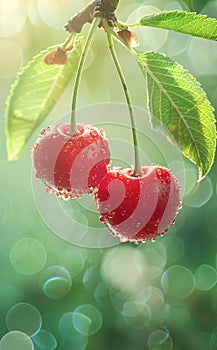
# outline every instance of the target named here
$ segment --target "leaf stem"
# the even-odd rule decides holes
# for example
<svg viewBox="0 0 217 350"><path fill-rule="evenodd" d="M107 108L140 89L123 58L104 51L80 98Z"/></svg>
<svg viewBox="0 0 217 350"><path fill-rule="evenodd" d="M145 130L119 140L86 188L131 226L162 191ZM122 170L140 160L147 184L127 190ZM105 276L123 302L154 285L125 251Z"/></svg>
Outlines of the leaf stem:
<svg viewBox="0 0 217 350"><path fill-rule="evenodd" d="M105 30L106 29L108 41L109 49L119 76L123 89L127 103L129 111L130 119L131 123L132 133L134 148L134 166L135 174L141 175L141 169L139 152L138 145L138 139L135 120L132 105L130 96L125 78L122 70L117 57L115 50L112 36L113 30L111 30L106 21L102 19Z"/></svg>
<svg viewBox="0 0 217 350"><path fill-rule="evenodd" d="M84 47L81 55L75 79L73 91L72 105L71 112L71 121L70 134L73 135L77 133L76 120L76 114L75 116L76 108L77 98L80 81L83 68L89 49L91 43L94 36L96 30L101 20L98 16L97 18L94 18L94 20L91 25Z"/></svg>

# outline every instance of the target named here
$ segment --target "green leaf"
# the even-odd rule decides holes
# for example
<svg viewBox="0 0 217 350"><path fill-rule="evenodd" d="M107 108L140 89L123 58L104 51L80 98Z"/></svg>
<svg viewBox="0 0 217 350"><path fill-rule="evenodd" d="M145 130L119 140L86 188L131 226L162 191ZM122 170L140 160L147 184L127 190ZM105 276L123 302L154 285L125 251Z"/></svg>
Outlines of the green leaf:
<svg viewBox="0 0 217 350"><path fill-rule="evenodd" d="M201 180L209 171L213 163L215 153L216 141L216 137L215 120L212 107L205 93L195 78L191 75L180 65L176 62L162 54L151 52L142 54L138 54L137 57L139 63L147 76L148 94L149 106L151 114L159 120L169 131L179 146L183 154L193 162L197 164L199 168L199 175L198 180Z"/></svg>
<svg viewBox="0 0 217 350"><path fill-rule="evenodd" d="M16 160L20 155L27 142L35 130L39 125L48 115L63 92L76 70L81 53L83 39L79 38L76 43L74 48L68 55L68 63L65 65L46 65L43 61L45 55L49 52L55 50L57 46L51 47L46 50L42 51L36 56L18 73L15 83L12 85L10 93L6 103L6 126L7 146L8 156L9 160Z"/></svg>
<svg viewBox="0 0 217 350"><path fill-rule="evenodd" d="M166 11L146 16L140 19L139 23L137 25L154 27L161 28L195 36L212 40L217 40L217 20L213 18L210 18L204 15L198 14L194 12L178 11Z"/></svg>

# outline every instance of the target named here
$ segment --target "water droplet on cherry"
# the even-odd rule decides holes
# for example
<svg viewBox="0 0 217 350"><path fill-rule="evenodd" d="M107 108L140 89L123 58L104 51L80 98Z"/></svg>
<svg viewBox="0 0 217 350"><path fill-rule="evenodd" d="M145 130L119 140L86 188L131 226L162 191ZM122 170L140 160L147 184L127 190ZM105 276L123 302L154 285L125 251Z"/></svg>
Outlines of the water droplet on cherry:
<svg viewBox="0 0 217 350"><path fill-rule="evenodd" d="M47 193L50 194L53 192L51 188L49 187L47 187L46 190Z"/></svg>
<svg viewBox="0 0 217 350"><path fill-rule="evenodd" d="M96 130L92 130L91 132L90 130L90 134L92 137L96 137L98 134Z"/></svg>
<svg viewBox="0 0 217 350"><path fill-rule="evenodd" d="M99 217L100 222L104 223L105 222L105 218L102 216Z"/></svg>

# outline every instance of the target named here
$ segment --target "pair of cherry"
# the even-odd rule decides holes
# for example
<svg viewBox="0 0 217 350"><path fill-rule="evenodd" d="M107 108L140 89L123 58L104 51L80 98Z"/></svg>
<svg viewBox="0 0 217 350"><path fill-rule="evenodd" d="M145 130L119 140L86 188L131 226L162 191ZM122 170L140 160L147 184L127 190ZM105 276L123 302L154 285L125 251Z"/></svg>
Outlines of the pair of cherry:
<svg viewBox="0 0 217 350"><path fill-rule="evenodd" d="M65 199L79 197L86 193L90 194L96 188L94 198L100 215L100 219L109 229L114 236L118 236L121 241L144 242L148 239L153 241L157 235L162 235L175 220L177 213L181 206L180 195L180 190L177 179L173 176L170 170L157 165L149 166L142 166L139 174L135 173L134 166L126 169L118 167L110 169L110 153L108 140L103 130L86 124L77 124L77 132L74 136L69 134L70 124L60 124L43 129L32 150L32 155L37 178L41 179L46 184L48 192L53 192Z"/></svg>

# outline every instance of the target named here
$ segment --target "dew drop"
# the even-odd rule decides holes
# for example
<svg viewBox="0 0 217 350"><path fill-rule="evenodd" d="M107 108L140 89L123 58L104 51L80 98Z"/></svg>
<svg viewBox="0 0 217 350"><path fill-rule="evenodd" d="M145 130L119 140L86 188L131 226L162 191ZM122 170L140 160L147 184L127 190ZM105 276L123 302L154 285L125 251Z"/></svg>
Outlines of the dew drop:
<svg viewBox="0 0 217 350"><path fill-rule="evenodd" d="M171 183L171 179L170 176L167 176L165 180L166 183L169 184Z"/></svg>
<svg viewBox="0 0 217 350"><path fill-rule="evenodd" d="M162 174L161 170L158 168L157 170L156 168L156 173L157 173L159 180L161 178Z"/></svg>
<svg viewBox="0 0 217 350"><path fill-rule="evenodd" d="M91 188L90 186L87 191L88 194L91 194L93 190L92 186Z"/></svg>
<svg viewBox="0 0 217 350"><path fill-rule="evenodd" d="M105 137L105 133L103 129L100 129L100 134L104 137Z"/></svg>
<svg viewBox="0 0 217 350"><path fill-rule="evenodd" d="M43 136L45 134L46 130L47 129L43 129L40 131L40 135Z"/></svg>
<svg viewBox="0 0 217 350"><path fill-rule="evenodd" d="M92 130L91 129L90 134L92 137L96 137L98 134L96 130Z"/></svg>
<svg viewBox="0 0 217 350"><path fill-rule="evenodd" d="M157 221L154 221L153 225L154 227L158 227L159 224L159 220L155 220Z"/></svg>
<svg viewBox="0 0 217 350"><path fill-rule="evenodd" d="M47 187L46 190L47 193L50 194L53 192L51 188L49 187Z"/></svg>
<svg viewBox="0 0 217 350"><path fill-rule="evenodd" d="M82 147L82 143L79 141L78 140L76 144L77 148L81 148Z"/></svg>
<svg viewBox="0 0 217 350"><path fill-rule="evenodd" d="M108 219L113 219L115 216L115 212L110 212L108 215Z"/></svg>
<svg viewBox="0 0 217 350"><path fill-rule="evenodd" d="M70 198L71 197L67 194L63 194L62 197L62 198L64 201L68 201Z"/></svg>
<svg viewBox="0 0 217 350"><path fill-rule="evenodd" d="M105 218L102 216L99 217L100 222L104 223L105 222Z"/></svg>
<svg viewBox="0 0 217 350"><path fill-rule="evenodd" d="M155 237L151 238L151 242L155 242L155 238L153 238Z"/></svg>
<svg viewBox="0 0 217 350"><path fill-rule="evenodd" d="M102 143L104 147L108 147L108 143L106 139L104 139L103 138Z"/></svg>
<svg viewBox="0 0 217 350"><path fill-rule="evenodd" d="M128 238L126 237L122 237L124 236L120 237L120 242L123 243L127 242L128 240Z"/></svg>
<svg viewBox="0 0 217 350"><path fill-rule="evenodd" d="M38 143L36 143L33 145L33 149L37 149L38 145Z"/></svg>
<svg viewBox="0 0 217 350"><path fill-rule="evenodd" d="M174 219L170 226L171 226L175 225L176 219Z"/></svg>

